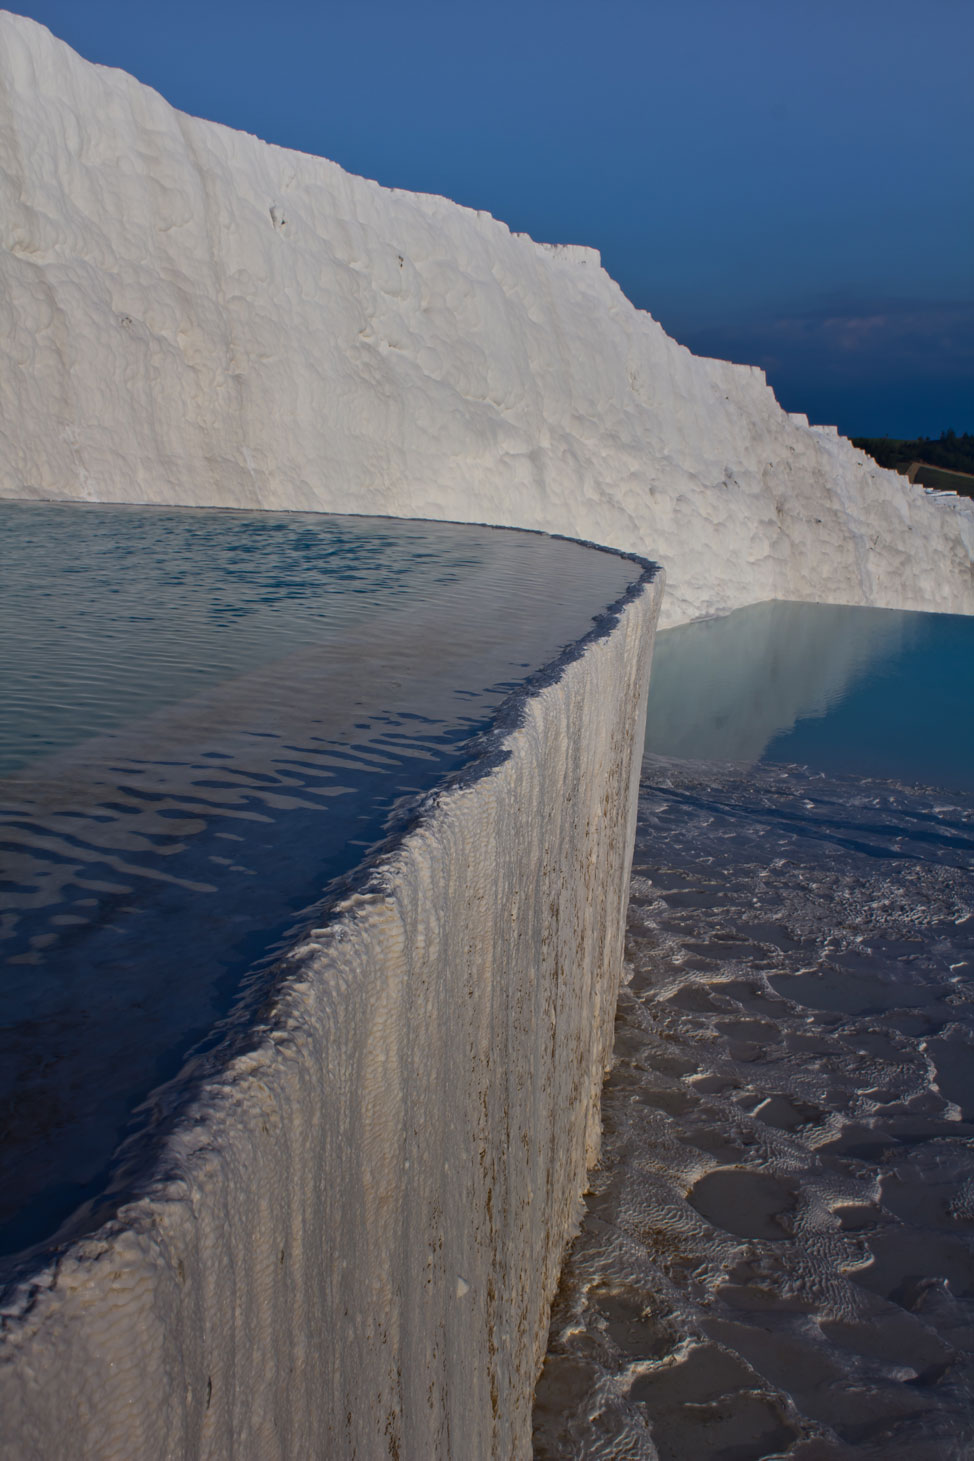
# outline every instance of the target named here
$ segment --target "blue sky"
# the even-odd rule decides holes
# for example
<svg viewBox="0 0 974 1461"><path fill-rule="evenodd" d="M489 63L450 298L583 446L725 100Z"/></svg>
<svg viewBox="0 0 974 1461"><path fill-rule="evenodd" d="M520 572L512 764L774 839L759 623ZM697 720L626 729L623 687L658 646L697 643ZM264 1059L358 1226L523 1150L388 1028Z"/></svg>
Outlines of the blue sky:
<svg viewBox="0 0 974 1461"><path fill-rule="evenodd" d="M697 352L762 364L783 405L850 434L932 435L974 429L974 9L969 0L699 0L290 0L23 0L11 8L40 20L92 61L124 67L180 108L337 161L387 185L441 193L489 212L541 240L592 244L631 299Z"/></svg>

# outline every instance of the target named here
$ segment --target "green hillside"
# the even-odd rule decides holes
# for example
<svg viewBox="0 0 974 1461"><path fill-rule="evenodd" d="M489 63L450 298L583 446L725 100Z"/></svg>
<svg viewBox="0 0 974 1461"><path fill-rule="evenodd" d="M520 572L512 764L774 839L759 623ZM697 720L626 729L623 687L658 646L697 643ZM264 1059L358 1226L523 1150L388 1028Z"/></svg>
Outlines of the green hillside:
<svg viewBox="0 0 974 1461"><path fill-rule="evenodd" d="M853 444L873 457L883 467L906 472L912 462L916 461L955 472L974 474L974 435L968 434L958 435L949 429L937 439L923 438L904 440L885 437L877 438L852 438Z"/></svg>
<svg viewBox="0 0 974 1461"><path fill-rule="evenodd" d="M974 498L974 435L966 433L958 436L953 430L947 430L938 439L922 438L907 440L888 438L852 438L853 444L873 457L879 465L909 475L922 486L951 491Z"/></svg>

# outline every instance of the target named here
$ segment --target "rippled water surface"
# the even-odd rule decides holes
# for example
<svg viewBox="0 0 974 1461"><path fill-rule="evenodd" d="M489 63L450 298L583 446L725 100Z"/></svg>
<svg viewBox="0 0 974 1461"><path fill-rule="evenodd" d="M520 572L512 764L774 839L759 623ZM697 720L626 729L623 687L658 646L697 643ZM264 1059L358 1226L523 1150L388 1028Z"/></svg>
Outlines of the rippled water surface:
<svg viewBox="0 0 974 1461"><path fill-rule="evenodd" d="M118 1141L164 1115L168 1098L145 1099L216 1039L242 989L253 997L280 947L317 914L335 881L362 863L428 790L471 757L470 743L518 685L592 628L593 617L622 595L639 570L630 561L541 536L423 521L4 503L0 508L0 861L0 1116L0 1250L8 1253L45 1239L104 1188Z"/></svg>
<svg viewBox="0 0 974 1461"><path fill-rule="evenodd" d="M682 667L664 658L656 668L684 671L682 707L673 680L650 735L677 734L699 760L650 755L644 760L628 932L629 979L618 1008L614 1069L605 1087L603 1155L553 1312L549 1351L535 1403L535 1454L539 1461L611 1457L623 1461L964 1461L974 1454L974 801L960 756L927 754L940 743L969 746L969 726L944 726L937 717L971 672L972 621L876 613L796 614L785 604L781 616L743 614L749 643L710 628ZM904 700L921 732L908 780L888 776L888 723ZM863 775L857 758L871 737L880 774ZM777 763L778 748L790 744L809 765ZM845 640L833 648L820 630L844 623Z"/></svg>

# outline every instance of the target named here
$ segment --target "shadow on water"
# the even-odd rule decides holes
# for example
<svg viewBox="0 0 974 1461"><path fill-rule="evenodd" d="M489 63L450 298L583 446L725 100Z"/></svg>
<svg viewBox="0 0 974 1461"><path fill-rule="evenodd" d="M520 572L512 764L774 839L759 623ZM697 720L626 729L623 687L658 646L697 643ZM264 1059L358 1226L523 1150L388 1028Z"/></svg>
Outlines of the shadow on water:
<svg viewBox="0 0 974 1461"><path fill-rule="evenodd" d="M252 745L214 759L174 762L114 760L107 795L79 811L77 784L44 784L42 808L27 795L3 806L0 839L6 874L5 1006L0 1091L4 1120L4 1182L0 1190L0 1232L6 1252L27 1246L104 1187L111 1150L129 1123L134 1095L174 1078L192 1046L198 1056L219 1038L220 1023L248 974L268 965L312 917L330 882L383 839L400 798L422 793L464 762L464 745L478 722L448 729L417 717L376 716L354 744L311 738L300 747L271 735L260 737L258 770ZM26 1207L24 1195L44 1192Z"/></svg>

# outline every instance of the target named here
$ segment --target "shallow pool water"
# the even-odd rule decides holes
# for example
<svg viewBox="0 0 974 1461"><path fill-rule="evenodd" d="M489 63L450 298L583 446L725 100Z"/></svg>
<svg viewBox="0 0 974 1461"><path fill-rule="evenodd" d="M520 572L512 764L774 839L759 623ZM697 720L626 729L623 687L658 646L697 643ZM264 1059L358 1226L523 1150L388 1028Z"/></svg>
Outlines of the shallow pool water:
<svg viewBox="0 0 974 1461"><path fill-rule="evenodd" d="M633 561L540 535L426 522L186 510L5 504L0 509L0 660L5 684L0 716L0 1239L8 1254L47 1239L65 1222L89 1222L120 1142L167 1117L174 1079L223 1036L231 1011L259 997L278 953L412 813L421 797L464 763L510 693L579 639L641 573Z"/></svg>
<svg viewBox="0 0 974 1461"><path fill-rule="evenodd" d="M974 617L773 601L662 632L656 644L646 743L649 752L689 759L803 764L817 770L894 778L906 782L974 791L971 726L974 721Z"/></svg>

